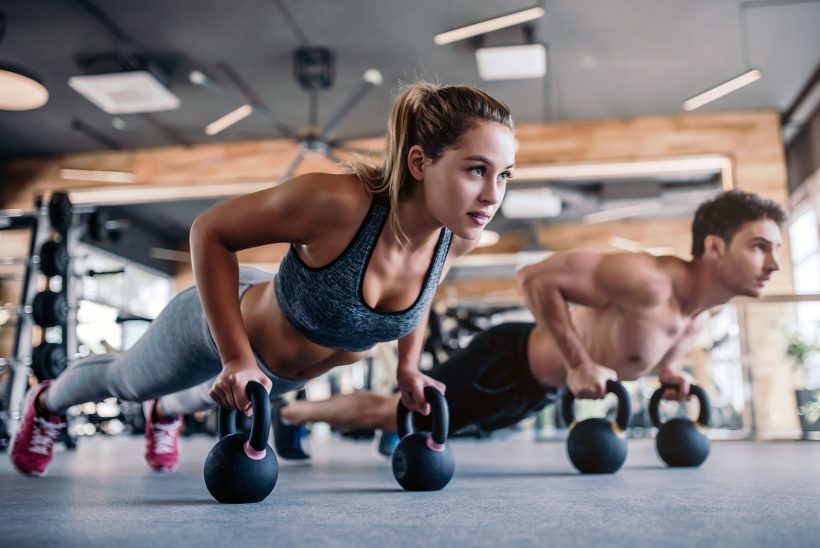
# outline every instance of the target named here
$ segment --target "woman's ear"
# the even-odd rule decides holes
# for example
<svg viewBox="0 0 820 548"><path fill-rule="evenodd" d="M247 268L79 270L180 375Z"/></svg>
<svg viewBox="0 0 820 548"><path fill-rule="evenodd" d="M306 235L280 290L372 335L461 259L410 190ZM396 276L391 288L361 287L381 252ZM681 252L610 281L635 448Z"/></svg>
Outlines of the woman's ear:
<svg viewBox="0 0 820 548"><path fill-rule="evenodd" d="M408 152L407 161L409 171L413 178L418 181L422 181L424 178L423 170L424 172L425 156L423 150L419 145L413 145Z"/></svg>

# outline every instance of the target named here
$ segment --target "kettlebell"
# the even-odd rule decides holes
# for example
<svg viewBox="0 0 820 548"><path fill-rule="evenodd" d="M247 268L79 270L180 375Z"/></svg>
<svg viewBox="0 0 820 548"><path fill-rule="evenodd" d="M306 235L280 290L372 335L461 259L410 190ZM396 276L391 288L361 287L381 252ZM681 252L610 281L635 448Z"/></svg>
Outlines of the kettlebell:
<svg viewBox="0 0 820 548"><path fill-rule="evenodd" d="M618 381L608 380L606 386L607 392L616 394L618 401L618 410L616 420L611 422L603 418L591 418L575 424L574 402L575 397L569 390L565 391L562 402L562 412L564 420L571 428L567 443L567 449L570 460L579 471L586 474L598 474L613 473L620 469L626 459L627 449L625 435L631 416L631 403L628 391Z"/></svg>
<svg viewBox="0 0 820 548"><path fill-rule="evenodd" d="M425 398L431 404L432 432L413 432L412 414L400 401L398 405L397 422L400 439L392 455L392 469L395 478L404 489L412 491L430 491L439 490L446 486L454 474L455 464L451 448L446 445L449 423L449 410L443 394L433 386L425 386L424 391Z"/></svg>
<svg viewBox="0 0 820 548"><path fill-rule="evenodd" d="M696 422L688 418L680 417L661 423L659 416L659 406L662 394L667 389L679 389L677 385L664 384L652 394L649 405L649 412L652 423L659 429L656 439L656 448L659 455L670 467L696 467L702 464L708 456L710 448L710 442L704 431L709 426L710 416L710 404L707 394L700 386L690 385L690 394L698 399L700 404L700 411Z"/></svg>
<svg viewBox="0 0 820 548"><path fill-rule="evenodd" d="M250 381L246 387L246 392L252 403L253 411L251 434L235 433L236 411L218 408L218 432L219 440L207 456L204 468L205 483L212 496L221 503L243 503L260 502L268 496L275 486L278 476L278 462L272 449L267 443L271 425L270 403L267 391L261 383Z"/></svg>

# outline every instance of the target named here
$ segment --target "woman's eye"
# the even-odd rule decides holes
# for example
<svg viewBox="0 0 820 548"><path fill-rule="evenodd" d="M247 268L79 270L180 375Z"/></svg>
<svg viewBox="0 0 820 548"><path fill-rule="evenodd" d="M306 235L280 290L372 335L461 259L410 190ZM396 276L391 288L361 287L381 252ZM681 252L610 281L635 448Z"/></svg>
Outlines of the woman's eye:
<svg viewBox="0 0 820 548"><path fill-rule="evenodd" d="M470 167L470 172L474 174L479 176L483 176L486 171L486 168L482 166L476 166L471 168Z"/></svg>
<svg viewBox="0 0 820 548"><path fill-rule="evenodd" d="M506 171L500 174L500 177L504 179L505 181L509 181L512 177L511 173Z"/></svg>

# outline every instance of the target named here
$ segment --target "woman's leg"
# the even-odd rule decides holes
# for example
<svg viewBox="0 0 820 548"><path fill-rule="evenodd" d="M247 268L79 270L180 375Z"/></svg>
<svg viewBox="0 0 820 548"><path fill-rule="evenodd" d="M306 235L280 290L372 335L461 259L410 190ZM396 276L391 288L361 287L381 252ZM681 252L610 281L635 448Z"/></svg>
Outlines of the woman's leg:
<svg viewBox="0 0 820 548"><path fill-rule="evenodd" d="M219 355L211 338L196 290L190 287L176 296L153 322L142 338L129 351L88 357L74 362L44 393L45 407L51 412L62 413L71 406L112 396L129 401L143 401L179 391L202 383L216 376L221 370ZM179 409L183 413L189 410Z"/></svg>
<svg viewBox="0 0 820 548"><path fill-rule="evenodd" d="M18 470L27 475L44 475L52 457L53 443L64 426L61 415L73 405L115 396L123 400L142 401L185 389L207 381L219 373L221 366L217 350L213 342L195 289L189 288L176 296L153 322L142 338L127 352L93 356L75 361L56 381L39 384L30 391L25 407L23 420L15 438L12 449L12 461ZM180 421L171 421L172 427L161 425L145 435L151 438L146 456L152 466L158 469L173 469L177 459L175 442ZM151 463L158 447L162 451L171 449L161 457L171 463ZM156 435L174 444L156 443Z"/></svg>

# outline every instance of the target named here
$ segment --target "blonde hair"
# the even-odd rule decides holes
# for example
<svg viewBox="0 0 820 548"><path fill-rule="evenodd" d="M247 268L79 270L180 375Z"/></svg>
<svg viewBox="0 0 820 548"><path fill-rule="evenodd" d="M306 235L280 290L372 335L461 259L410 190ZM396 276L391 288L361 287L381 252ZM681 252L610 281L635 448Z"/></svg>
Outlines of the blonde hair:
<svg viewBox="0 0 820 548"><path fill-rule="evenodd" d="M427 157L435 161L441 157L445 148L456 145L465 132L481 122L497 122L514 132L514 124L509 107L479 89L468 86L442 86L426 82L419 82L404 86L393 103L388 124L387 140L384 161L380 164L374 164L360 158L347 164L347 170L357 176L373 196L389 199L390 206L389 223L394 233L403 245L407 240L398 218L398 203L412 193L411 177L407 160L410 147L419 145Z"/></svg>

